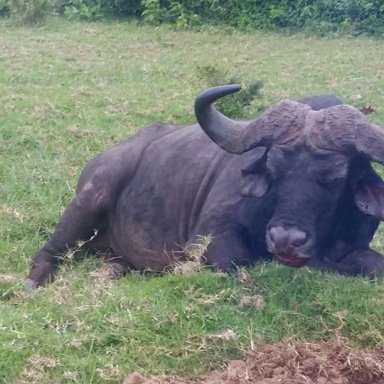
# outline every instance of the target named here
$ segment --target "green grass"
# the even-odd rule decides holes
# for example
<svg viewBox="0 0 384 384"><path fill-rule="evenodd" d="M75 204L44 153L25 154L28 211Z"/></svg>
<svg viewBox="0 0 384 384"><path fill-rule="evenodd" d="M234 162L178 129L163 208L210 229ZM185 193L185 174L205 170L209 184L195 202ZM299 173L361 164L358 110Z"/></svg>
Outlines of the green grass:
<svg viewBox="0 0 384 384"><path fill-rule="evenodd" d="M369 104L378 112L369 118L384 127L384 82L382 61L384 48L381 40L362 38L318 39L301 35L288 36L264 33L244 34L226 34L215 29L199 32L175 32L165 28L150 28L128 23L71 23L53 18L44 28L16 28L8 23L0 24L0 365L0 383L121 383L124 376L134 370L152 374L169 372L193 376L222 365L229 359L258 344L292 338L311 340L344 336L353 346L384 347L384 285L382 279L348 278L301 269L291 269L273 264L261 264L250 270L252 284L243 284L234 276L219 276L205 270L190 276L155 276L135 274L118 281L104 281L97 272L102 267L99 261L91 259L80 262L69 261L59 274L57 282L45 289L26 295L22 290L22 282L27 272L29 260L52 232L61 212L73 196L77 177L87 160L104 149L124 139L151 120L178 123L193 123L193 98L205 85L199 80L198 67L216 66L246 82L260 80L264 83L262 104L267 106L282 98L299 98L318 93L334 93L359 108ZM381 227L374 241L376 249L384 251L384 235ZM243 296L260 298L259 305L241 305ZM247 108L246 117L257 115L258 104ZM234 330L236 338L225 340L223 331Z"/></svg>

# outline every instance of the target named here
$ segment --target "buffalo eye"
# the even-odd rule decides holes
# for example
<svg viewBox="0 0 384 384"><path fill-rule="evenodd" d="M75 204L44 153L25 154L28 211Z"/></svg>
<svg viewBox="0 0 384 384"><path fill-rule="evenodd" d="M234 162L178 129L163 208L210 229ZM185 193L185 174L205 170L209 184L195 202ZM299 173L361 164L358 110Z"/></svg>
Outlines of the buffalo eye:
<svg viewBox="0 0 384 384"><path fill-rule="evenodd" d="M334 189L342 187L344 183L344 179L342 178L337 178L335 179L326 177L322 177L322 178L317 179L317 184L323 188L330 189Z"/></svg>

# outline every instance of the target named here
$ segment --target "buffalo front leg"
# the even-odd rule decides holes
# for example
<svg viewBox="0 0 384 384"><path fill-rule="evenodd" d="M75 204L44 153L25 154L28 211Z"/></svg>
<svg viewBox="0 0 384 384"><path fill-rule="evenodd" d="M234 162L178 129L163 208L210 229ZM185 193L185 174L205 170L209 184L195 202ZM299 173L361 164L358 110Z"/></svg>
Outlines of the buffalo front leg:
<svg viewBox="0 0 384 384"><path fill-rule="evenodd" d="M253 264L259 257L251 252L247 246L245 240L239 231L235 230L228 230L223 232L214 234L212 235L212 239L205 254L207 264L213 266L214 270L225 272L234 269L239 266L248 266Z"/></svg>
<svg viewBox="0 0 384 384"><path fill-rule="evenodd" d="M307 265L323 270L337 272L341 274L354 276L358 275L362 275L370 277L380 276L384 276L384 256L381 254L369 248L364 249L360 249L350 252L339 261L338 262L332 261L326 259L322 260L314 259L309 261Z"/></svg>
<svg viewBox="0 0 384 384"><path fill-rule="evenodd" d="M84 191L79 193L66 209L63 214L53 234L49 240L38 252L32 260L29 274L25 282L25 288L28 290L45 284L52 281L56 270L62 259L62 255L71 249L77 247L80 241L87 241L93 236L105 217L104 211L100 204L97 204L93 198L92 193Z"/></svg>

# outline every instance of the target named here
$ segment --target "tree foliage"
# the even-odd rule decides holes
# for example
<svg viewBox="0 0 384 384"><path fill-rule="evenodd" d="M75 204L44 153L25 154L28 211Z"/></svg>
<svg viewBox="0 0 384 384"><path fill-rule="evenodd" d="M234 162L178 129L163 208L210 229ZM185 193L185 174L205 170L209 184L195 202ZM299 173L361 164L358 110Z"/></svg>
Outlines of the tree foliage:
<svg viewBox="0 0 384 384"><path fill-rule="evenodd" d="M307 30L321 35L331 32L339 31L351 34L384 34L384 2L380 0L30 0L0 0L0 15L5 13L7 9L14 13L25 13L25 4L33 4L33 14L40 16L40 5L42 13L47 11L47 3L53 3L53 7L58 13L63 14L70 18L93 20L102 17L133 17L138 18L149 24L155 24L168 23L179 29L195 28L207 24L230 26L241 30L264 29L286 29L294 31Z"/></svg>
<svg viewBox="0 0 384 384"><path fill-rule="evenodd" d="M371 34L384 32L384 4L382 0L251 0L205 0L201 1L193 0L166 1L162 0L149 0L156 3L162 12L162 20L176 25L180 24L193 26L197 23L206 23L223 24L242 29L276 29L287 28L293 30L307 29L321 34L340 30L354 34L365 33ZM143 1L143 12L149 11L146 7L148 1Z"/></svg>

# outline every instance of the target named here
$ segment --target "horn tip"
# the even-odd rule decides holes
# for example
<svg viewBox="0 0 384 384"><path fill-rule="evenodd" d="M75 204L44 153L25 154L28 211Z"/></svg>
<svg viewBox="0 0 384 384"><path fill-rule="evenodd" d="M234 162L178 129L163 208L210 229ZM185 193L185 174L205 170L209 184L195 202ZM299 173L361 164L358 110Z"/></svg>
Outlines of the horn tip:
<svg viewBox="0 0 384 384"><path fill-rule="evenodd" d="M230 85L225 85L209 88L203 91L197 95L196 100L196 104L208 104L212 103L218 99L227 95L237 92L241 89L241 85L239 84L228 84Z"/></svg>

